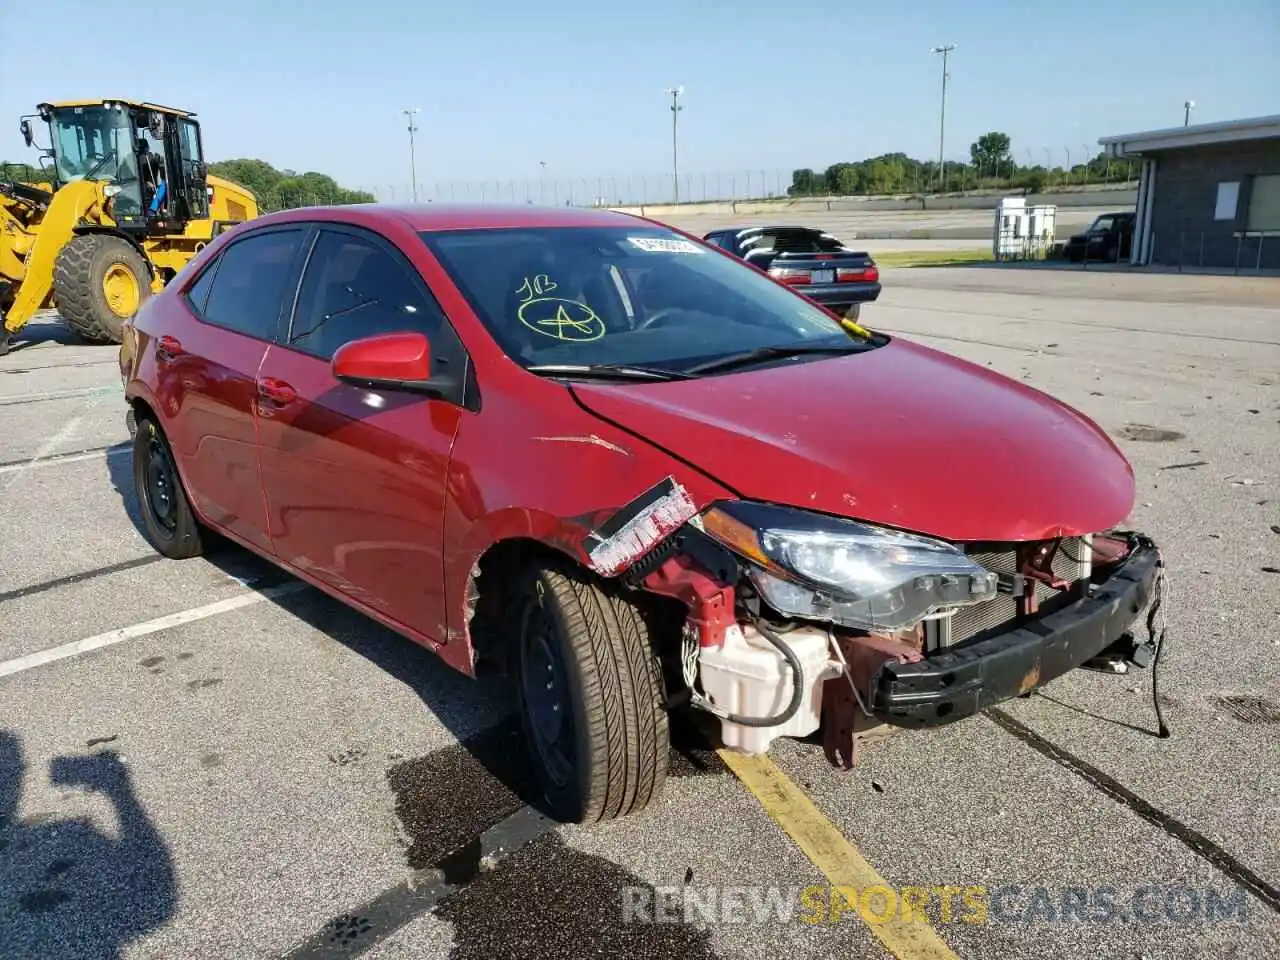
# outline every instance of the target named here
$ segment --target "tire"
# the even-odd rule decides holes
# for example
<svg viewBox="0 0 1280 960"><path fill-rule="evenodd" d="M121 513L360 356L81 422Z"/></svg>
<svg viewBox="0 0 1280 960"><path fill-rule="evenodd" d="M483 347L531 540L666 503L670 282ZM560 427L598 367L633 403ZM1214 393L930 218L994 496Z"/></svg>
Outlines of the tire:
<svg viewBox="0 0 1280 960"><path fill-rule="evenodd" d="M861 304L859 303L855 303L845 308L843 315L846 319L852 320L856 322L859 320Z"/></svg>
<svg viewBox="0 0 1280 960"><path fill-rule="evenodd" d="M122 238L107 234L86 234L74 237L59 252L54 269L54 293L56 306L62 317L80 338L91 343L121 343L122 323L136 313L138 307L150 294L151 277L147 262L134 246ZM108 278L114 295L108 294ZM131 295L128 291L131 282L134 288Z"/></svg>
<svg viewBox="0 0 1280 960"><path fill-rule="evenodd" d="M138 418L133 444L133 473L135 490L147 539L160 554L171 559L187 559L205 554L208 544L208 534L193 512L177 471L171 448L161 428L153 417L145 415Z"/></svg>
<svg viewBox="0 0 1280 960"><path fill-rule="evenodd" d="M649 630L637 606L589 580L584 573L554 566L538 566L526 570L514 610L517 646L515 679L520 718L533 771L549 813L563 822L591 822L615 819L644 809L661 793L668 771L670 742L661 666L651 647Z"/></svg>

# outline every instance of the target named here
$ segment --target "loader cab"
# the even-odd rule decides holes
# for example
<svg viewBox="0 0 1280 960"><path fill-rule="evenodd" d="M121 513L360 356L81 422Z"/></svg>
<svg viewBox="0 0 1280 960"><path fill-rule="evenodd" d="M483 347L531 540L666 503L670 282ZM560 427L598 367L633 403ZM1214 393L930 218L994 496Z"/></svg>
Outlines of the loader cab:
<svg viewBox="0 0 1280 960"><path fill-rule="evenodd" d="M78 179L104 182L105 211L123 231L145 234L181 232L189 221L208 217L207 177L199 126L193 114L152 104L112 100L40 105L40 115L49 125L52 154L58 187Z"/></svg>

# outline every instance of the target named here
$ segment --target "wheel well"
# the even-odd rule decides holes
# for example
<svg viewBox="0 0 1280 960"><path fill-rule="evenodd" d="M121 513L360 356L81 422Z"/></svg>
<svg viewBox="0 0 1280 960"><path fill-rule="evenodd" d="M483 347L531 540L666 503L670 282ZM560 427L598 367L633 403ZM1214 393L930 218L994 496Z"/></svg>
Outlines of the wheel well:
<svg viewBox="0 0 1280 960"><path fill-rule="evenodd" d="M678 664L682 627L688 615L687 607L676 599L640 590L628 590L615 580L601 577L561 551L531 538L513 538L490 545L473 566L464 601L473 659L477 674L496 671L507 674L513 665L508 658L515 648L510 628L522 571L533 563L547 563L593 582L607 591L626 595L639 609L649 629L651 641L667 667L673 657Z"/></svg>
<svg viewBox="0 0 1280 960"><path fill-rule="evenodd" d="M144 417L148 417L159 422L158 418L150 405L145 400L140 397L130 399L129 404L132 409L135 421L139 420Z"/></svg>
<svg viewBox="0 0 1280 960"><path fill-rule="evenodd" d="M473 566L467 584L464 605L476 673L491 671L506 673L509 667L508 656L511 649L507 629L511 603L516 592L521 571L536 560L563 561L564 555L538 541L527 538L514 538L494 543L481 555Z"/></svg>

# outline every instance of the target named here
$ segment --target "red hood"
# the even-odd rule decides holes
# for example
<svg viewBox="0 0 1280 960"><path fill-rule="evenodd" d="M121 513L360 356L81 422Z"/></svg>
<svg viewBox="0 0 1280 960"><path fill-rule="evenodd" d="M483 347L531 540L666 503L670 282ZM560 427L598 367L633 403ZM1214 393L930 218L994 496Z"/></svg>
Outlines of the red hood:
<svg viewBox="0 0 1280 960"><path fill-rule="evenodd" d="M889 525L957 541L1039 539L1096 532L1121 522L1132 507L1135 489L1131 465L1101 429L1088 418L1040 392L971 363L910 342L897 340L867 353L817 360L806 358L771 368L656 384L616 385L580 384L572 388L589 409L694 464L746 498L791 505Z"/></svg>

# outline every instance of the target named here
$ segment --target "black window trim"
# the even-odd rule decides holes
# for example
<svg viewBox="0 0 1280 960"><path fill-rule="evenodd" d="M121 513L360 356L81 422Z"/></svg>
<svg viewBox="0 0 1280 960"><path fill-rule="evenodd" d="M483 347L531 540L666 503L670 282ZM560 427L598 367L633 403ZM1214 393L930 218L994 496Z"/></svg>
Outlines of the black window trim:
<svg viewBox="0 0 1280 960"><path fill-rule="evenodd" d="M305 250L296 269L292 294L282 299L288 305L273 345L328 366L332 360L291 341L301 287L307 274L315 248L323 232L345 233L367 241L386 252L406 273L428 303L435 307L440 317L440 325L435 335L428 338L432 351L432 366L439 362L456 363L460 371L457 390L438 398L473 412L480 411L480 394L473 361L449 315L428 283L405 253L394 242L378 231L362 225L341 221L320 220L316 221L299 221L313 230L304 244Z"/></svg>
<svg viewBox="0 0 1280 960"><path fill-rule="evenodd" d="M223 325L209 318L203 309L196 306L190 295L192 289L207 272L212 270L210 294L217 279L217 273L227 252L235 246L253 237L282 232L296 232L302 235L299 247L289 268L294 288L293 300L300 281L303 251L309 252L314 240L314 227L308 222L290 221L277 224L270 224L246 230L223 246L210 261L184 285L179 295L187 310L197 322L220 331L240 336L268 345L280 343L281 326L286 317L284 313L285 305L292 302L289 293L289 282L284 285L273 331L266 337Z"/></svg>

